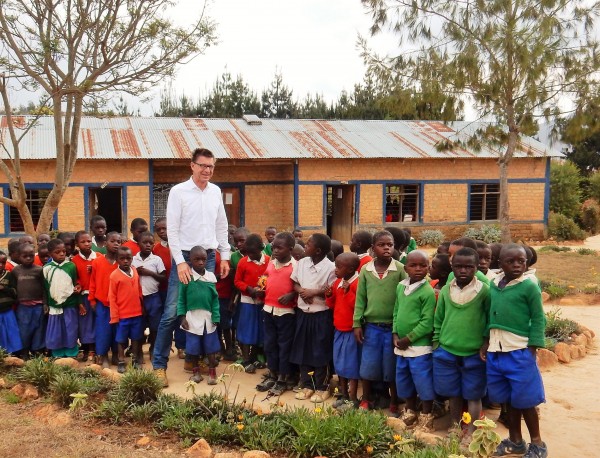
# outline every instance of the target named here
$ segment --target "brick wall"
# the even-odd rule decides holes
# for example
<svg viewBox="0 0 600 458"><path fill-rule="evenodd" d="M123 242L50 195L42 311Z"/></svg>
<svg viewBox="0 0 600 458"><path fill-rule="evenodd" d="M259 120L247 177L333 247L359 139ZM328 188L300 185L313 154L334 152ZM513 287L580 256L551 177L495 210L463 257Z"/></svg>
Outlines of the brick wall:
<svg viewBox="0 0 600 458"><path fill-rule="evenodd" d="M149 229L152 229L153 222L150 221L149 206L149 190L148 186L127 186L127 210L124 216L127 230L130 226L131 220L138 217L143 218L149 223Z"/></svg>
<svg viewBox="0 0 600 458"><path fill-rule="evenodd" d="M323 185L299 185L299 194L298 217L300 226L317 226L322 227L323 221Z"/></svg>
<svg viewBox="0 0 600 458"><path fill-rule="evenodd" d="M383 194L382 185L378 184L360 184L360 199L359 220L359 224L363 225L376 224L381 224L383 216Z"/></svg>
<svg viewBox="0 0 600 458"><path fill-rule="evenodd" d="M75 167L71 182L78 183L104 183L105 181L112 182L147 182L149 174L148 160L78 160ZM54 161L22 161L22 166L23 176L26 183L53 183L55 174L55 165ZM4 182L4 177L0 174L0 182Z"/></svg>
<svg viewBox="0 0 600 458"><path fill-rule="evenodd" d="M423 222L455 222L467 220L468 185L464 184L426 184L424 187L424 197Z"/></svg>
<svg viewBox="0 0 600 458"><path fill-rule="evenodd" d="M85 218L84 201L83 203L84 187L69 187L65 193L59 205L58 212L58 228L62 231L76 231L84 229L86 227Z"/></svg>
<svg viewBox="0 0 600 458"><path fill-rule="evenodd" d="M544 212L545 184L541 183L511 183L509 186L509 194L510 216L512 220L527 220L542 219Z"/></svg>
<svg viewBox="0 0 600 458"><path fill-rule="evenodd" d="M272 225L276 227L279 231L289 231L293 230L294 217L293 210L293 185L247 185L245 188L245 225L253 232L263 235L266 227Z"/></svg>

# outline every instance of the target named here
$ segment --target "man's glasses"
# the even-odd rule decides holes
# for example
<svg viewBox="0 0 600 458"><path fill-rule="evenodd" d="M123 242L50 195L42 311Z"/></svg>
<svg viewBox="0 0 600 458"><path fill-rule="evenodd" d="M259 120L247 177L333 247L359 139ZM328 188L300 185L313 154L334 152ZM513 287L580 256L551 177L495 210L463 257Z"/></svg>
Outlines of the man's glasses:
<svg viewBox="0 0 600 458"><path fill-rule="evenodd" d="M215 167L215 165L204 164L198 163L192 161L192 163L196 165L202 169L202 170L206 170L213 171Z"/></svg>

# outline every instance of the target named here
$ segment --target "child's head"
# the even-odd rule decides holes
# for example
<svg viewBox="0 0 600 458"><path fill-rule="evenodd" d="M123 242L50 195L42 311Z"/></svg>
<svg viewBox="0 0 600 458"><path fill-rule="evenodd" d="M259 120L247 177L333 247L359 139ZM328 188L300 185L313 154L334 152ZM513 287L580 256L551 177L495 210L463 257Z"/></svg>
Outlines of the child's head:
<svg viewBox="0 0 600 458"><path fill-rule="evenodd" d="M47 243L38 246L38 256L42 265L46 264L50 258L50 256Z"/></svg>
<svg viewBox="0 0 600 458"><path fill-rule="evenodd" d="M335 260L338 256L344 252L344 247L342 243L340 241L332 239L331 242L331 252L333 256L333 260Z"/></svg>
<svg viewBox="0 0 600 458"><path fill-rule="evenodd" d="M66 247L64 242L60 238L56 238L51 240L47 245L49 254L53 261L60 264L65 260L67 255L66 252Z"/></svg>
<svg viewBox="0 0 600 458"><path fill-rule="evenodd" d="M133 257L132 254L131 249L126 246L119 246L117 252L117 263L120 269L125 272L129 272Z"/></svg>
<svg viewBox="0 0 600 458"><path fill-rule="evenodd" d="M320 262L331 250L331 239L326 234L320 233L313 233L309 238L306 244L305 251L305 255L311 257L315 261Z"/></svg>
<svg viewBox="0 0 600 458"><path fill-rule="evenodd" d="M86 231L77 231L74 238L78 250L86 256L90 254L91 250L92 242L90 234Z"/></svg>
<svg viewBox="0 0 600 458"><path fill-rule="evenodd" d="M429 273L431 280L439 280L444 284L451 273L452 269L450 262L450 258L448 254L436 254L431 261L430 269Z"/></svg>
<svg viewBox="0 0 600 458"><path fill-rule="evenodd" d="M537 253L535 249L525 244L523 244L523 248L525 249L527 257L527 269L536 264L537 260Z"/></svg>
<svg viewBox="0 0 600 458"><path fill-rule="evenodd" d="M500 267L505 274L505 278L509 281L520 277L527 269L527 256L525 248L521 245L511 243L503 246L500 252L499 259Z"/></svg>
<svg viewBox="0 0 600 458"><path fill-rule="evenodd" d="M408 254L406 259L405 270L410 280L410 283L414 283L423 280L427 276L429 269L429 257L427 253L421 250L413 250Z"/></svg>
<svg viewBox="0 0 600 458"><path fill-rule="evenodd" d="M18 263L20 263L18 253L19 248L21 244L20 243L18 239L11 239L8 244L8 255L11 261Z"/></svg>
<svg viewBox="0 0 600 458"><path fill-rule="evenodd" d="M281 232L276 235L273 240L271 244L272 250L272 255L277 261L281 262L285 262L289 261L292 255L292 252L295 246L295 239L292 233L288 232Z"/></svg>
<svg viewBox="0 0 600 458"><path fill-rule="evenodd" d="M62 232L57 235L57 239L61 240L64 244L66 253L66 256L70 256L74 253L75 245L74 234L70 232Z"/></svg>
<svg viewBox="0 0 600 458"><path fill-rule="evenodd" d="M43 233L38 235L37 240L38 247L43 244L47 244L51 239L50 235L46 233Z"/></svg>
<svg viewBox="0 0 600 458"><path fill-rule="evenodd" d="M117 255L118 249L121 245L122 241L121 233L114 231L110 231L106 236L106 246L107 252L115 256Z"/></svg>
<svg viewBox="0 0 600 458"><path fill-rule="evenodd" d="M276 227L272 226L270 226L265 229L265 236L267 240L267 243L272 243L274 239L277 234L277 231Z"/></svg>
<svg viewBox="0 0 600 458"><path fill-rule="evenodd" d="M303 246L297 243L296 243L293 248L291 253L294 258L297 262L305 256L305 250Z"/></svg>
<svg viewBox="0 0 600 458"><path fill-rule="evenodd" d="M106 236L107 228L107 224L105 218L100 215L96 215L91 218L90 223L90 229L94 236L98 239L102 239Z"/></svg>
<svg viewBox="0 0 600 458"><path fill-rule="evenodd" d="M477 247L477 251L479 258L479 264L478 268L482 273L487 274L488 270L489 270L491 261L492 253L491 249L488 244L482 241L477 240L476 243Z"/></svg>
<svg viewBox="0 0 600 458"><path fill-rule="evenodd" d="M295 228L293 232L294 238L295 236L296 241L298 241L302 240L303 236L303 232L301 229L297 228Z"/></svg>
<svg viewBox="0 0 600 458"><path fill-rule="evenodd" d="M229 224L228 227L228 240L230 244L230 245L234 245L234 234L237 228L235 225L231 224Z"/></svg>
<svg viewBox="0 0 600 458"><path fill-rule="evenodd" d="M454 240L450 243L449 249L449 253L451 260L454 255L457 252L462 248L467 247L477 251L477 246L476 241L472 239L467 237L461 237L461 238Z"/></svg>
<svg viewBox="0 0 600 458"><path fill-rule="evenodd" d="M407 247L410 239L407 239L407 234L401 229L397 227L391 226L386 229L387 232L393 236L394 249L400 253Z"/></svg>
<svg viewBox="0 0 600 458"><path fill-rule="evenodd" d="M17 254L20 260L20 264L26 267L30 267L33 264L35 256L35 250L34 246L28 243L24 243L19 246Z"/></svg>
<svg viewBox="0 0 600 458"><path fill-rule="evenodd" d="M452 268L458 286L462 288L472 282L479 264L479 258L476 250L469 247L464 247L457 250L451 260Z"/></svg>
<svg viewBox="0 0 600 458"><path fill-rule="evenodd" d="M0 272L2 272L6 269L5 268L8 258L7 254L3 251L0 250Z"/></svg>
<svg viewBox="0 0 600 458"><path fill-rule="evenodd" d="M205 266L207 259L207 252L203 247L199 246L194 246L190 251L190 261L194 270L201 275L204 275L205 271Z"/></svg>
<svg viewBox="0 0 600 458"><path fill-rule="evenodd" d="M138 243L141 235L149 230L148 223L142 218L134 218L131 222L130 229L131 234L132 232L132 237L134 241Z"/></svg>
<svg viewBox="0 0 600 458"><path fill-rule="evenodd" d="M167 233L167 222L166 217L161 217L157 219L156 220L154 224L154 231L159 238L159 239L163 241L167 241L168 240Z"/></svg>
<svg viewBox="0 0 600 458"><path fill-rule="evenodd" d="M502 243L493 243L489 245L492 253L490 265L490 269L500 269L499 260L499 255L503 245Z"/></svg>
<svg viewBox="0 0 600 458"><path fill-rule="evenodd" d="M394 248L394 239L393 234L386 230L381 231L377 232L373 235L373 242L372 249L374 257L380 260L384 260L391 261Z"/></svg>
<svg viewBox="0 0 600 458"><path fill-rule="evenodd" d="M234 232L233 236L235 248L241 253L245 255L246 253L246 241L250 233L248 229L244 227L238 227Z"/></svg>
<svg viewBox="0 0 600 458"><path fill-rule="evenodd" d="M449 241L444 241L446 242L443 242L437 247L436 254L445 254L449 255L449 251L450 243Z"/></svg>
<svg viewBox="0 0 600 458"><path fill-rule="evenodd" d="M149 256L152 252L155 242L154 236L151 232L147 231L139 235L138 244L140 248L140 254L144 257Z"/></svg>
<svg viewBox="0 0 600 458"><path fill-rule="evenodd" d="M336 257L335 262L335 274L337 278L342 278L348 280L355 274L360 264L360 260L357 254L350 252L342 253Z"/></svg>
<svg viewBox="0 0 600 458"><path fill-rule="evenodd" d="M367 253L372 245L372 234L365 230L359 230L353 234L350 244L350 251L359 254Z"/></svg>
<svg viewBox="0 0 600 458"><path fill-rule="evenodd" d="M256 260L256 261L260 260L264 246L261 236L258 234L251 234L247 237L245 245L246 255L252 260Z"/></svg>
<svg viewBox="0 0 600 458"><path fill-rule="evenodd" d="M19 243L22 244L29 244L33 246L35 246L34 239L32 236L28 235L24 235L19 238Z"/></svg>

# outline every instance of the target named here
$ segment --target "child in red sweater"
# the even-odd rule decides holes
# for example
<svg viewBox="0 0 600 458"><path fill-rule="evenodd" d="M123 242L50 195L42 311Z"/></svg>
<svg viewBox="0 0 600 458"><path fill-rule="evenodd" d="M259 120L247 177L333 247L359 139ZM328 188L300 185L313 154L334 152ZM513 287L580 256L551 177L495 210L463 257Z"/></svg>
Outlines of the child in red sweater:
<svg viewBox="0 0 600 458"><path fill-rule="evenodd" d="M350 251L356 253L359 259L359 266L357 270L359 273L362 268L365 265L373 259L369 254L369 250L372 245L372 234L365 230L361 230L354 233L351 240L350 247Z"/></svg>
<svg viewBox="0 0 600 458"><path fill-rule="evenodd" d="M250 234L247 238L245 243L247 255L240 259L236 270L234 284L241 294L238 326L237 331L237 338L241 346L243 365L247 373L253 373L257 370L255 364L257 357L258 349L263 343L263 327L261 309L265 293L259 285L259 279L266 271L270 258L262 252L264 248L261 236L257 234Z"/></svg>
<svg viewBox="0 0 600 458"><path fill-rule="evenodd" d="M128 240L122 243L122 245L130 249L133 256L139 253L140 249L139 244L141 235L149 230L148 223L142 218L135 218L131 221L130 230L132 236L132 240Z"/></svg>
<svg viewBox="0 0 600 458"><path fill-rule="evenodd" d="M131 251L128 247L122 246L118 248L117 260L118 268L110 274L109 290L110 324L117 324L116 339L118 346L118 373L125 373L125 347L131 338L132 358L132 364L135 369L141 365L141 342L144 335L143 298L140 281L136 268L131 265L133 258Z"/></svg>

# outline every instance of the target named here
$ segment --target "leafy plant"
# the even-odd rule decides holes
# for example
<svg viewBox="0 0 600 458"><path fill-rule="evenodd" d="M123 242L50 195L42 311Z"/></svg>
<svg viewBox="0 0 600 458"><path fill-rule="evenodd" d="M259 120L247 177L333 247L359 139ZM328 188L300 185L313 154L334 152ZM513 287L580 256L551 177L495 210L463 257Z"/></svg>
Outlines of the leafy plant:
<svg viewBox="0 0 600 458"><path fill-rule="evenodd" d="M467 229L463 235L476 240L480 240L488 244L500 242L501 238L501 230L498 226L492 225L483 225L478 228L473 227Z"/></svg>
<svg viewBox="0 0 600 458"><path fill-rule="evenodd" d="M569 161L560 162L552 160L550 174L550 210L555 213L564 215L569 218L573 218L578 214L580 206L580 186L581 178L579 170L576 165Z"/></svg>
<svg viewBox="0 0 600 458"><path fill-rule="evenodd" d="M2 395L5 402L9 404L16 404L20 403L21 400L19 396L14 393L10 391L5 391Z"/></svg>
<svg viewBox="0 0 600 458"><path fill-rule="evenodd" d="M123 401L128 405L132 404L136 405L140 405L156 401L163 388L162 382L150 371L138 369L130 369L122 377L114 392L115 398Z"/></svg>
<svg viewBox="0 0 600 458"><path fill-rule="evenodd" d="M581 255L587 255L596 256L597 254L597 252L595 250L587 248L581 248L576 251L576 252Z"/></svg>
<svg viewBox="0 0 600 458"><path fill-rule="evenodd" d="M562 313L561 308L555 307L546 313L546 324L545 333L546 337L554 339L558 342L565 342L570 340L572 334L578 334L581 332L579 324L572 320L561 317Z"/></svg>
<svg viewBox="0 0 600 458"><path fill-rule="evenodd" d="M549 294L551 298L555 299L566 296L569 292L569 290L566 286L554 283L551 283L544 285L543 290Z"/></svg>
<svg viewBox="0 0 600 458"><path fill-rule="evenodd" d="M548 231L549 235L561 241L564 240L582 240L585 238L585 234L573 220L564 215L558 213L550 212L548 223Z"/></svg>
<svg viewBox="0 0 600 458"><path fill-rule="evenodd" d="M9 356L9 354L4 348L0 347L0 366L1 368L4 364L4 362L5 358Z"/></svg>
<svg viewBox="0 0 600 458"><path fill-rule="evenodd" d="M580 217L583 228L593 234L597 234L600 230L600 205L596 199L586 199L581 206L581 212Z"/></svg>
<svg viewBox="0 0 600 458"><path fill-rule="evenodd" d="M491 420L486 417L474 421L473 424L477 429L473 433L471 442L469 445L469 450L473 455L475 457L490 457L495 451L497 447L501 442L501 438L495 430L496 424Z"/></svg>
<svg viewBox="0 0 600 458"><path fill-rule="evenodd" d="M80 378L77 374L69 372L57 374L53 381L51 382L50 386L52 393L52 398L63 407L69 407L73 399L70 395L80 392L82 388L82 382Z"/></svg>
<svg viewBox="0 0 600 458"><path fill-rule="evenodd" d="M156 420L159 414L159 410L156 403L151 402L138 405L131 405L127 412L127 416L134 422L142 424L146 424L152 422Z"/></svg>
<svg viewBox="0 0 600 458"><path fill-rule="evenodd" d="M54 364L49 358L37 357L29 360L22 368L18 369L16 376L19 381L29 383L37 387L40 392L45 393L49 392L52 383L60 373L68 371L68 369Z"/></svg>
<svg viewBox="0 0 600 458"><path fill-rule="evenodd" d="M124 400L120 399L107 399L102 401L98 407L93 414L94 417L110 422L114 424L120 424L126 416L128 405Z"/></svg>
<svg viewBox="0 0 600 458"><path fill-rule="evenodd" d="M445 236L443 232L439 230L423 230L419 235L417 240L418 246L426 246L424 245L435 247L439 246L445 239Z"/></svg>
<svg viewBox="0 0 600 458"><path fill-rule="evenodd" d="M537 253L544 252L570 252L572 248L568 247L561 247L554 245L546 245L548 246L544 246L537 250L539 252Z"/></svg>

